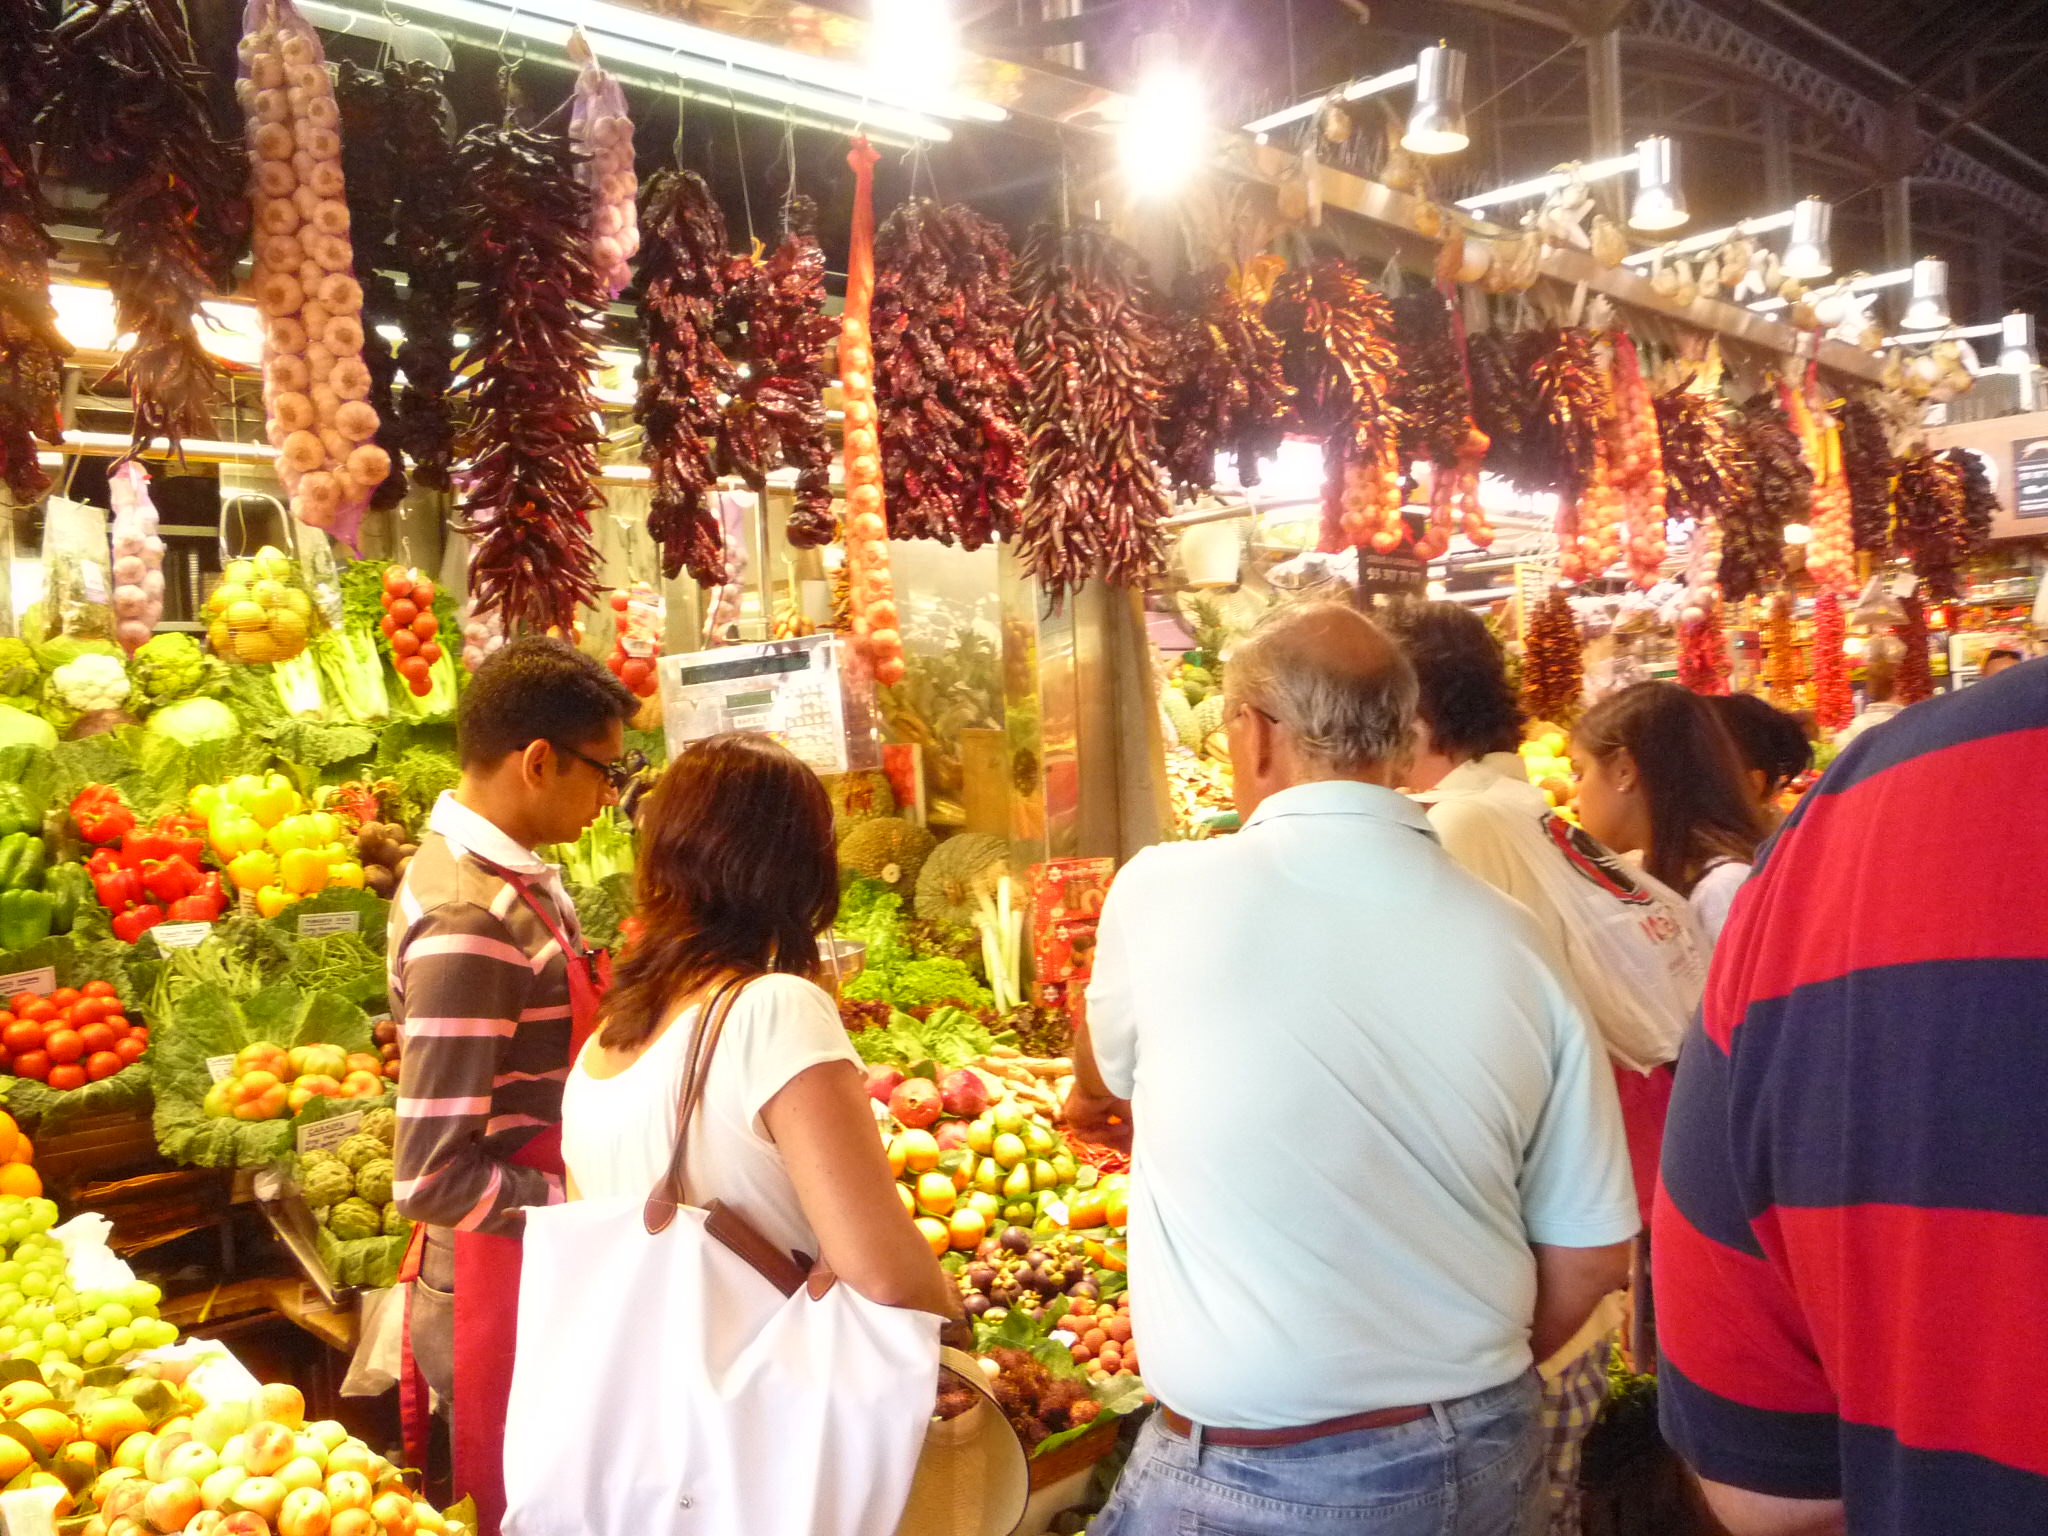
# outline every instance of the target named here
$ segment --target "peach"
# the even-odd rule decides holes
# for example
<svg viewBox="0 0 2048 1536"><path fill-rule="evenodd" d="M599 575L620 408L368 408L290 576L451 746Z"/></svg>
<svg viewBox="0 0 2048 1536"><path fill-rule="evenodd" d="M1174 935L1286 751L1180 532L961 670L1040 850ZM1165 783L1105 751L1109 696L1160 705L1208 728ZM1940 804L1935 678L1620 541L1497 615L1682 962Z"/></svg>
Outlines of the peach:
<svg viewBox="0 0 2048 1536"><path fill-rule="evenodd" d="M160 1532L179 1532L202 1508L199 1486L190 1477L178 1477L151 1487L142 1501L142 1516Z"/></svg>
<svg viewBox="0 0 2048 1536"><path fill-rule="evenodd" d="M275 1478L266 1476L252 1476L245 1479L233 1492L231 1499L241 1510L255 1513L263 1517L266 1522L274 1520L288 1491Z"/></svg>
<svg viewBox="0 0 2048 1536"><path fill-rule="evenodd" d="M300 1487L288 1494L281 1508L277 1523L279 1536L327 1536L332 1520L332 1512L325 1494L315 1487Z"/></svg>
<svg viewBox="0 0 2048 1536"><path fill-rule="evenodd" d="M311 1458L303 1456L295 1456L274 1474L277 1479L289 1492L301 1489L317 1489L321 1487L324 1475L320 1465Z"/></svg>
<svg viewBox="0 0 2048 1536"><path fill-rule="evenodd" d="M330 1472L326 1480L325 1491L332 1509L337 1512L349 1510L368 1510L373 1494L369 1480L363 1472L352 1470Z"/></svg>
<svg viewBox="0 0 2048 1536"><path fill-rule="evenodd" d="M248 1431L244 1466L255 1477L267 1477L275 1473L293 1458L296 1450L294 1433L281 1424L269 1420L252 1425Z"/></svg>

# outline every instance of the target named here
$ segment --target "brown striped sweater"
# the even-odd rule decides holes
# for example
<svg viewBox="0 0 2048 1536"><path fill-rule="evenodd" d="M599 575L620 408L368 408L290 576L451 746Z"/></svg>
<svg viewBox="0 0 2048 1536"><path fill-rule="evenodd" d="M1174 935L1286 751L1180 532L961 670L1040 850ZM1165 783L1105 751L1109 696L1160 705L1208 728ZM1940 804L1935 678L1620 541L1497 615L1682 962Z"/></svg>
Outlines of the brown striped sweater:
<svg viewBox="0 0 2048 1536"><path fill-rule="evenodd" d="M397 1107L394 1196L402 1215L437 1228L516 1234L521 1208L562 1199L560 1178L509 1162L537 1132L559 1123L562 1092L570 1064L571 1017L566 956L511 884L482 861L524 873L574 944L582 942L576 917L546 866L487 821L443 794L392 907L388 939L391 1011L402 1030L403 1068Z"/></svg>

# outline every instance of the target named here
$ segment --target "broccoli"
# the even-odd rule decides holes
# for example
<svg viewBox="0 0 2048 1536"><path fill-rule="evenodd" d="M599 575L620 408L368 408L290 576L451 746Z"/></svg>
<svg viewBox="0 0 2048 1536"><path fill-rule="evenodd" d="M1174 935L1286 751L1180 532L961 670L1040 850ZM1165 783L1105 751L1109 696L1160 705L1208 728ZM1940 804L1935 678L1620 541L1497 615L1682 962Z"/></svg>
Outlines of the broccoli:
<svg viewBox="0 0 2048 1536"><path fill-rule="evenodd" d="M192 636L181 633L166 633L153 636L136 651L131 662L134 680L145 700L152 704L161 704L195 695L203 691L212 680L206 655Z"/></svg>

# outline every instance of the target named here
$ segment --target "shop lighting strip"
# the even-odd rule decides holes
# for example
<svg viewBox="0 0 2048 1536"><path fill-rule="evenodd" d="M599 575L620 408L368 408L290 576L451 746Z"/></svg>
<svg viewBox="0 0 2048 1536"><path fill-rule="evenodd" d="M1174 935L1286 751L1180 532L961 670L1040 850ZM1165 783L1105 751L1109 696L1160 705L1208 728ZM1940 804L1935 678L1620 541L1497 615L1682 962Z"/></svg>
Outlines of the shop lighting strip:
<svg viewBox="0 0 2048 1536"><path fill-rule="evenodd" d="M1636 253L1624 258L1624 265L1635 266L1649 265L1661 257L1679 256L1713 248L1733 239L1787 229L1792 225L1794 216L1792 209L1780 213L1744 220L1733 226L1688 237L1682 240L1664 243L1654 248Z"/></svg>
<svg viewBox="0 0 2048 1536"><path fill-rule="evenodd" d="M1573 178L1569 172L1554 171L1547 174L1458 201L1458 207L1474 212L1500 205L1545 195L1567 184ZM1577 180L1588 183L1608 179L1635 169L1639 154L1633 150L1626 154L1582 164L1577 169Z"/></svg>
<svg viewBox="0 0 2048 1536"><path fill-rule="evenodd" d="M1856 279L1848 285L1849 291L1864 292L1907 284L1912 280L1912 270L1908 268ZM1787 302L1779 297L1756 302L1746 306L1756 313L1773 313L1787 307Z"/></svg>
<svg viewBox="0 0 2048 1536"><path fill-rule="evenodd" d="M1971 339L2002 335L2004 327L2000 322L1964 327L1952 327L1936 331L1908 332L1883 338L1883 346L1907 346L1926 345L1948 340Z"/></svg>
<svg viewBox="0 0 2048 1536"><path fill-rule="evenodd" d="M1417 65L1409 65L1372 77L1354 81L1333 94L1337 102L1350 102L1368 98L1415 82L1419 73ZM1275 112L1244 125L1244 131L1257 135L1263 135L1288 124L1310 116L1333 97L1325 94Z"/></svg>
<svg viewBox="0 0 2048 1536"><path fill-rule="evenodd" d="M487 0L389 0L393 7L555 47L564 47L573 28L580 25L591 37L601 61L615 61L704 85L768 99L851 123L867 123L914 138L943 141L951 136L937 116L993 123L1007 120L1006 109L957 93L928 97L912 82L896 82L852 64L811 56L598 0L520 0L514 5Z"/></svg>

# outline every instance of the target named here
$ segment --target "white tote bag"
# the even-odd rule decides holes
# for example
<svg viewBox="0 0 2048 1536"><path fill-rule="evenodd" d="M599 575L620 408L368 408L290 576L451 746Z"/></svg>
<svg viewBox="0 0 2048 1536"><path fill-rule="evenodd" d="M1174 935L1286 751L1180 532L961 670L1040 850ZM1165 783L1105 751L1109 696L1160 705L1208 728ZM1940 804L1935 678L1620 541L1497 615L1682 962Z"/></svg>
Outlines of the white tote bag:
<svg viewBox="0 0 2048 1536"><path fill-rule="evenodd" d="M667 1178L649 1200L587 1200L529 1210L526 1220L514 1373L504 1441L506 1536L891 1536L909 1494L932 1413L939 1366L938 1317L871 1303L823 1272L786 1295L795 1264L785 1256L738 1251L765 1242L716 1203L708 1211L681 1203L681 1146L717 1037L738 987L731 986L705 1010L685 1068L677 1146Z"/></svg>

